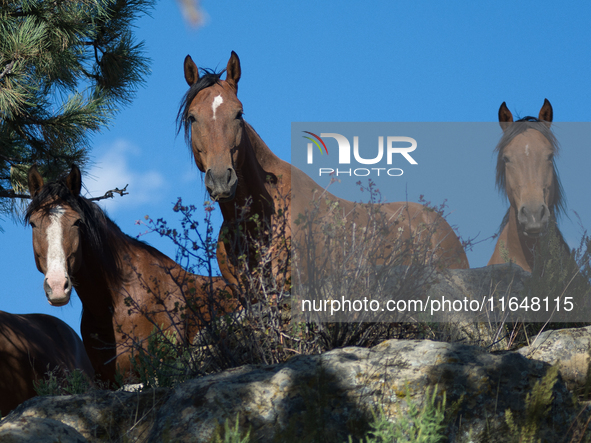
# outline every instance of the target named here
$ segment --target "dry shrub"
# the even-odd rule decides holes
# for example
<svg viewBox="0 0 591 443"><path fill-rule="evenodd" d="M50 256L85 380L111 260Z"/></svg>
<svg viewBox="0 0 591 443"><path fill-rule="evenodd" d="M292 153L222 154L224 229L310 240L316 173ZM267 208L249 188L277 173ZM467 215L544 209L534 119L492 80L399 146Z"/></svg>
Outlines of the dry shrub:
<svg viewBox="0 0 591 443"><path fill-rule="evenodd" d="M335 322L312 313L299 313L302 298L321 300L342 297L352 300L421 300L425 293L424 282L443 265L440 251L430 246L438 231L437 223L419 225L410 236L397 235L409 230L413 215L405 210L392 220L381 210L379 193L371 183L363 190L369 193L369 203L362 206L368 214L362 226L355 221L360 219L356 209L345 217L332 202L317 198L312 200L307 214L298 216L291 227L285 210L290 196L279 198L275 203L276 218L273 226L264 218L249 212L249 206L237 209L237 227L249 223L257 238L248 238L245 229L224 230L222 234L238 277L238 285L223 293L213 285L217 242L210 219L214 207L206 202L206 217L203 225L194 219L196 208L178 201L173 209L181 215L180 229L171 228L163 219L145 221L149 231L167 237L177 246L176 261L192 273L209 276L210 284L203 285L207 298L198 303L188 294L183 293L184 303L179 303L178 312L171 313L171 318L180 313L186 327L200 330L191 343L154 323L154 337L149 345L130 342L144 366L153 362L150 371L156 380L177 380L247 364L282 362L296 354L314 354L345 346L373 346L388 338L422 338L430 327L417 323L420 313L392 313L359 312ZM297 229L304 233L305 243L292 246L286 234ZM229 299L241 301L232 314L224 314ZM445 205L436 208L426 203L424 211L433 211L443 216ZM150 318L150 313L130 302L130 309L138 311ZM305 271L298 260L302 253L308 257ZM330 214L323 209L333 204ZM183 288L185 282L178 281L179 288ZM181 373L176 379L170 372ZM163 346L171 349L158 352Z"/></svg>

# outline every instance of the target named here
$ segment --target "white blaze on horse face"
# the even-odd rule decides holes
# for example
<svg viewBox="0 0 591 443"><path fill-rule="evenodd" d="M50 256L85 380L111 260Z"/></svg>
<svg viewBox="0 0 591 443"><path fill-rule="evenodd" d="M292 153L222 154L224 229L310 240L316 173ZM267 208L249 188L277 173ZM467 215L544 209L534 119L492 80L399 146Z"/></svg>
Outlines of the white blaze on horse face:
<svg viewBox="0 0 591 443"><path fill-rule="evenodd" d="M52 298L62 298L69 296L69 292L64 290L65 284L68 278L67 271L66 259L63 246L63 234L61 221L65 212L64 208L60 206L56 206L49 211L50 223L46 231L48 248L47 253L47 262L46 281L52 291Z"/></svg>
<svg viewBox="0 0 591 443"><path fill-rule="evenodd" d="M213 118L211 119L216 120L216 111L219 106L223 103L223 98L220 96L222 95L219 95L215 97L212 103Z"/></svg>
<svg viewBox="0 0 591 443"><path fill-rule="evenodd" d="M525 155L528 156L529 156L529 144L526 144L525 149Z"/></svg>

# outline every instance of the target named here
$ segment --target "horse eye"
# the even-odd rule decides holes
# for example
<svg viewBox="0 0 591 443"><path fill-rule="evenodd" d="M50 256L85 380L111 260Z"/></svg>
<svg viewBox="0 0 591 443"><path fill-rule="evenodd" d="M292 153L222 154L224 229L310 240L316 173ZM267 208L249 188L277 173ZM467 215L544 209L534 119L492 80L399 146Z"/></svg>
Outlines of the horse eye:
<svg viewBox="0 0 591 443"><path fill-rule="evenodd" d="M553 154L550 154L548 157L548 161L551 161L549 162L553 161Z"/></svg>
<svg viewBox="0 0 591 443"><path fill-rule="evenodd" d="M82 224L82 219L78 219L74 222L73 226L78 227L80 227L83 223Z"/></svg>
<svg viewBox="0 0 591 443"><path fill-rule="evenodd" d="M36 228L37 227L35 223L31 222L29 222L29 223L32 228Z"/></svg>
<svg viewBox="0 0 591 443"><path fill-rule="evenodd" d="M194 116L193 115L189 115L187 118L187 122L190 124L193 124L196 120Z"/></svg>
<svg viewBox="0 0 591 443"><path fill-rule="evenodd" d="M505 155L504 155L502 159L504 163L508 163L510 161L508 157Z"/></svg>
<svg viewBox="0 0 591 443"><path fill-rule="evenodd" d="M243 112L241 109L240 112L239 110L236 116L236 119L240 119L242 118L244 113Z"/></svg>

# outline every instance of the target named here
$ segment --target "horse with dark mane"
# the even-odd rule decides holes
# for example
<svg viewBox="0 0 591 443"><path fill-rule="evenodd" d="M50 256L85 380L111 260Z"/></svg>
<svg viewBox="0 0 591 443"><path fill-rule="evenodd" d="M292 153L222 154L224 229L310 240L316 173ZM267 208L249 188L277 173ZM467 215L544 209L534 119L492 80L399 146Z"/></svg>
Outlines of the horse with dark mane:
<svg viewBox="0 0 591 443"><path fill-rule="evenodd" d="M356 212L358 225L363 227L369 216L367 206L355 204L326 192L303 172L277 157L256 132L243 118L243 106L237 96L238 85L241 75L240 60L233 51L226 67L226 80L221 80L221 74L206 70L200 75L197 67L189 55L184 60L184 75L189 88L182 101L177 120L179 130L184 129L186 138L197 166L204 175L204 183L211 198L219 203L224 222L220 232L217 253L218 262L223 276L234 285L238 282L237 257L247 255L251 269L256 268L260 245L274 247L272 241L291 241L293 221L308 211L307 202L321 194L337 204L344 215ZM451 268L468 268L468 261L461 243L452 229L441 216L419 204L401 202L380 204L381 211L389 219L396 219L407 213L410 229L405 229L402 235L407 237L422 225L437 225L436 235L432 238L431 247L443 260L444 266ZM399 229L392 229L388 238L393 245L400 236ZM292 199L292 189L298 193L298 199ZM283 233L272 232L282 225ZM247 245L236 240L241 235ZM281 221L286 216L287 223Z"/></svg>
<svg viewBox="0 0 591 443"><path fill-rule="evenodd" d="M35 385L45 379L48 371L57 371L60 375L77 370L82 370L91 381L94 377L94 370L85 351L83 343L74 330L65 323L57 318L43 314L11 314L0 310L0 412L4 417L13 409L26 400L36 396Z"/></svg>
<svg viewBox="0 0 591 443"><path fill-rule="evenodd" d="M497 153L496 185L501 192L505 192L510 204L502 223L499 237L488 265L504 263L507 257L525 270L531 272L534 266L534 255L542 240L550 229L557 235L565 253L569 254L570 250L557 227L556 219L565 209L563 192L556 166L555 159L559 151L557 141L550 128L553 118L553 108L546 98L538 117L525 117L514 122L513 116L503 101L499 111L499 122L504 134L495 149Z"/></svg>
<svg viewBox="0 0 591 443"><path fill-rule="evenodd" d="M81 333L89 357L98 375L105 381L114 381L117 369L124 374L130 373L132 367L130 359L133 348L140 344L144 347L156 328L162 331L172 331L179 340L190 342L199 329L219 311L232 312L235 306L232 300L226 300L225 284L220 277L209 278L188 273L174 261L156 249L123 233L95 203L81 196L81 173L75 165L68 175L54 182L46 183L34 166L29 172L29 185L32 201L27 209L26 218L33 229L33 244L37 269L45 275L44 290L51 306L63 306L69 302L71 292L74 287L83 305Z"/></svg>

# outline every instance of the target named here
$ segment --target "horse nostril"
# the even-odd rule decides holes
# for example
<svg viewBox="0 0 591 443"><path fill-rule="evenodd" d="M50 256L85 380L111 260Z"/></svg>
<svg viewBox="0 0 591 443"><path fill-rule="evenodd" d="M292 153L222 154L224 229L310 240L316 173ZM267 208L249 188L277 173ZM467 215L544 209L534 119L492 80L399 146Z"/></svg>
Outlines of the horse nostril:
<svg viewBox="0 0 591 443"><path fill-rule="evenodd" d="M45 278L44 283L44 289L47 295L50 296L52 294L52 290L50 284L49 286L48 280L49 279Z"/></svg>
<svg viewBox="0 0 591 443"><path fill-rule="evenodd" d="M212 176L211 169L208 169L205 174L205 178L204 181L205 185L209 192L211 192L214 186L214 182Z"/></svg>
<svg viewBox="0 0 591 443"><path fill-rule="evenodd" d="M229 183L232 181L233 173L232 175L233 170L232 168L228 168L227 179L227 184L231 184Z"/></svg>
<svg viewBox="0 0 591 443"><path fill-rule="evenodd" d="M228 184L230 187L234 187L236 184L238 180L238 178L234 169L230 167L229 172Z"/></svg>
<svg viewBox="0 0 591 443"><path fill-rule="evenodd" d="M68 292L71 288L71 282L69 278L66 278L66 281L64 285L64 292Z"/></svg>

